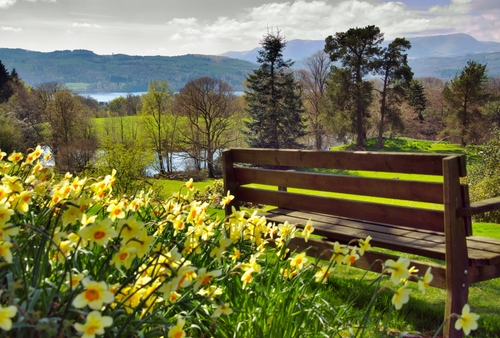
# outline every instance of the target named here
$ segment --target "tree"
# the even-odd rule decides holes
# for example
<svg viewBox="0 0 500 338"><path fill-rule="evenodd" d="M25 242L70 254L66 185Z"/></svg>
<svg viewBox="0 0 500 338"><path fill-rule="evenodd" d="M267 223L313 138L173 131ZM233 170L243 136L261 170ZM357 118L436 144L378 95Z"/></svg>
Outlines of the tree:
<svg viewBox="0 0 500 338"><path fill-rule="evenodd" d="M170 152L173 149L172 134L175 129L174 118L172 114L172 92L169 87L168 81L162 81L152 80L149 84L147 93L143 95L143 104L141 113L144 117L143 122L144 127L148 134L153 145L153 147L157 155L158 167L160 174L164 175L168 171L172 171L171 161L168 161ZM167 168L165 168L165 155L167 160Z"/></svg>
<svg viewBox="0 0 500 338"><path fill-rule="evenodd" d="M48 102L45 112L45 117L50 126L51 138L50 145L55 158L56 164L60 171L82 171L94 155L97 148L97 139L94 127L91 120L91 113L87 107L83 104L78 96L74 96L69 90L64 90L55 93L53 99Z"/></svg>
<svg viewBox="0 0 500 338"><path fill-rule="evenodd" d="M303 111L303 106L300 92L301 88L290 69L293 64L292 60L284 60L282 53L287 43L278 30L277 35L270 32L260 41L262 47L257 58L260 67L247 77L247 84L248 90L245 91L245 98L247 102L250 121L246 122L246 131L247 141L250 147L263 148L302 148L299 139L305 135L305 126L302 115Z"/></svg>
<svg viewBox="0 0 500 338"><path fill-rule="evenodd" d="M308 124L310 131L313 135L315 143L315 149L320 150L324 148L325 144L325 140L327 133L324 122L322 118L326 97L326 85L331 63L327 54L323 51L318 51L304 61L308 69L299 71L299 75L303 88L303 93L304 101L307 102L305 111L307 115Z"/></svg>
<svg viewBox="0 0 500 338"><path fill-rule="evenodd" d="M408 103L413 110L417 115L416 119L421 122L424 120L423 112L425 111L427 103L427 98L422 83L417 80L413 79L410 81L406 95L406 99Z"/></svg>
<svg viewBox="0 0 500 338"><path fill-rule="evenodd" d="M407 61L407 55L405 52L411 48L410 42L403 38L395 38L388 46L382 50L381 58L377 67L376 72L382 76L382 87L380 91L380 118L378 132L378 140L377 149L383 148L383 134L387 119L390 123L402 125L400 112L399 108L403 100L410 81L412 80L413 75Z"/></svg>
<svg viewBox="0 0 500 338"><path fill-rule="evenodd" d="M367 115L367 109L372 100L371 85L363 79L367 75L376 69L382 52L380 45L383 41L383 35L378 27L372 25L361 28L354 28L350 29L346 32L338 32L333 36L328 36L325 41L325 46L324 51L328 53L332 62L340 61L342 67L332 66L332 74L342 72L342 74L336 74L346 82L342 85L352 93L348 96L353 99L354 107L354 123L356 130L356 142L358 147L363 147L366 131L364 119Z"/></svg>
<svg viewBox="0 0 500 338"><path fill-rule="evenodd" d="M465 146L468 142L473 140L476 133L480 132L479 128L475 128L475 123L481 123L483 119L479 107L486 101L487 97L485 86L487 81L486 66L471 60L469 60L460 75L454 77L450 82L446 84L442 92L443 98L450 108L450 115L451 119L448 130L458 128L461 145Z"/></svg>
<svg viewBox="0 0 500 338"><path fill-rule="evenodd" d="M234 95L234 88L224 81L215 79L210 77L202 77L190 81L183 87L175 98L176 108L177 112L188 118L191 127L190 132L184 135L185 139L182 143L186 148L184 150L189 153L194 155L195 159L207 162L208 174L210 178L215 178L214 165L214 156L216 152L225 148L234 140L231 136L235 122L233 118L236 112L236 95Z"/></svg>
<svg viewBox="0 0 500 338"><path fill-rule="evenodd" d="M0 61L0 103L6 102L11 97L13 93L12 89L10 85L11 79L9 74L6 69L1 60Z"/></svg>

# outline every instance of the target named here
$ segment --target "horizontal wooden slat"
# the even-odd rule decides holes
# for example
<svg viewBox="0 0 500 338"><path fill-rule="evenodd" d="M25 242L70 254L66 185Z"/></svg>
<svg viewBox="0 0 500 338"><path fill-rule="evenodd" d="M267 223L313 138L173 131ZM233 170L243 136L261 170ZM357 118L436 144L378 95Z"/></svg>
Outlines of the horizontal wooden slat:
<svg viewBox="0 0 500 338"><path fill-rule="evenodd" d="M466 216L470 216L479 214L496 210L500 210L500 197L496 197L494 198L488 199L473 203L468 207L461 208L457 210L457 215L462 217Z"/></svg>
<svg viewBox="0 0 500 338"><path fill-rule="evenodd" d="M288 221L299 226L305 224L310 218L315 228L315 234L346 243L352 240L357 240L370 235L372 239L372 245L378 247L422 256L441 260L445 260L445 242L444 233L410 228L395 225L379 224L353 220L318 214L311 214L278 208L270 210L263 214L269 221L278 222ZM468 238L467 243L470 266L479 266L500 264L500 240L474 236Z"/></svg>
<svg viewBox="0 0 500 338"><path fill-rule="evenodd" d="M287 192L267 190L243 187L239 187L237 193L241 201L244 201L276 206L283 208L295 210L306 210L310 212L324 213L325 214L364 220L378 223L397 224L399 225L435 231L443 231L443 211L398 206L386 204L373 203L350 200L307 195Z"/></svg>
<svg viewBox="0 0 500 338"><path fill-rule="evenodd" d="M311 256L320 258L325 260L329 260L333 253L333 243L325 240L311 238L307 243L301 237L297 237L290 240L289 248L292 250L302 251L307 249L307 254ZM379 252L371 251L367 252L352 265L355 267L380 273L383 265L377 260L384 262L389 259L398 260L397 256ZM410 260L410 266L414 267L419 271L418 275L421 276L425 273L428 267L431 267L431 271L434 277L430 285L439 288L445 288L445 269L443 265L430 262L424 262L416 260Z"/></svg>
<svg viewBox="0 0 500 338"><path fill-rule="evenodd" d="M386 153L364 152L311 151L306 150L264 149L239 148L237 149L231 149L233 162L238 163L259 164L273 166L285 166L311 168L329 168L345 170L360 170L384 172L393 172L415 174L442 175L442 159L451 156L448 154ZM464 155L450 155L459 157ZM463 170L465 173L465 166Z"/></svg>
<svg viewBox="0 0 500 338"><path fill-rule="evenodd" d="M314 190L368 196L405 200L433 203L443 203L443 183L416 181L409 181L394 179L386 179L352 176L288 171L272 170L256 168L234 168L234 173L236 181L241 185L253 183Z"/></svg>

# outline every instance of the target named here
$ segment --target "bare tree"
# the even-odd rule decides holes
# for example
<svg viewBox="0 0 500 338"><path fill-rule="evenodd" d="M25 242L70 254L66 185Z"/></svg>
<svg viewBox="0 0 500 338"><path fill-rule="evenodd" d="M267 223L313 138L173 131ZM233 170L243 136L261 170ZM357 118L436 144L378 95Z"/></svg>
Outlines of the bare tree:
<svg viewBox="0 0 500 338"><path fill-rule="evenodd" d="M315 149L320 150L325 146L325 142L328 135L324 123L321 118L325 100L327 99L325 95L327 78L329 74L331 63L329 56L324 51L320 50L305 60L307 69L299 71L299 76L303 86L303 94L310 133L312 133L315 141Z"/></svg>
<svg viewBox="0 0 500 338"><path fill-rule="evenodd" d="M230 136L235 123L233 117L237 110L235 105L236 99L233 87L226 82L209 77L202 77L190 81L181 89L179 94L175 97L176 109L178 113L187 117L189 121L189 127L184 136L184 150L191 154L196 161L201 162L206 162L208 170L209 177L215 177L214 166L214 159L216 152L228 146L235 139Z"/></svg>
<svg viewBox="0 0 500 338"><path fill-rule="evenodd" d="M143 103L141 111L143 117L143 125L148 134L157 155L159 173L163 175L168 171L172 171L171 163L168 159L173 147L171 135L175 129L174 121L175 117L172 114L172 92L169 87L168 81L161 81L152 80L149 85L147 93L143 95ZM167 167L165 169L165 155L167 159L166 163Z"/></svg>

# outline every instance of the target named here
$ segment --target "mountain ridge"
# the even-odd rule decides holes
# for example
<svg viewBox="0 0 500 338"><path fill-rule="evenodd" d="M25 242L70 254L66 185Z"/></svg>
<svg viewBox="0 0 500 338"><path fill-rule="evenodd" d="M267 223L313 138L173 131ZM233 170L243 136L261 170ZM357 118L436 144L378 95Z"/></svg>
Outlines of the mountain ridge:
<svg viewBox="0 0 500 338"><path fill-rule="evenodd" d="M137 92L146 91L150 80L168 80L172 90L177 91L192 79L203 76L209 76L226 81L238 91L242 90L243 83L249 74L258 67L256 60L260 46L249 51L237 52L228 52L218 55L189 54L180 56L146 56L121 54L99 55L91 51L82 49L72 50L61 50L50 52L40 52L21 49L0 48L0 59L8 70L15 68L22 80L31 86L35 86L45 82L76 83L76 88L83 92ZM487 65L488 76L500 76L500 43L489 41L479 41L466 34L445 35L410 38L413 47L409 50L409 63L416 77L436 77L447 81L460 72L469 60L473 60ZM304 60L325 46L323 40L297 40L289 41L283 54L285 58L295 60L295 68L305 68ZM384 41L385 47L391 41Z"/></svg>

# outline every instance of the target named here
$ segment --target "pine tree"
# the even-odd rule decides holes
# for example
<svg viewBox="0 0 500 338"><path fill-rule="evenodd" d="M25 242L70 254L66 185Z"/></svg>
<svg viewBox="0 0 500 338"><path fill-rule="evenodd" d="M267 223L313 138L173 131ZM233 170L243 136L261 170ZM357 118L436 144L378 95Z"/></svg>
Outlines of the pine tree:
<svg viewBox="0 0 500 338"><path fill-rule="evenodd" d="M278 30L277 34L268 33L260 43L263 49L259 51L257 61L261 66L247 78L248 89L245 93L245 98L248 104L248 112L252 120L246 123L247 130L245 132L249 146L257 148L273 148L277 149L288 148L303 148L299 139L305 135L305 124L302 117L303 109L299 83L290 69L293 64L292 60L284 60L282 52L286 46L286 42Z"/></svg>

